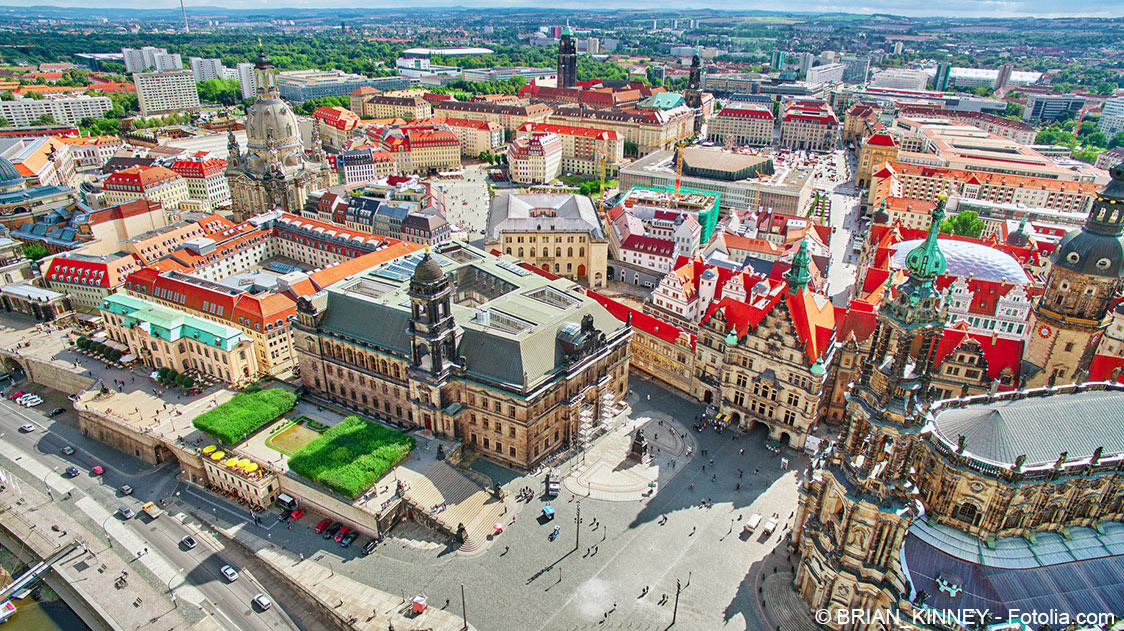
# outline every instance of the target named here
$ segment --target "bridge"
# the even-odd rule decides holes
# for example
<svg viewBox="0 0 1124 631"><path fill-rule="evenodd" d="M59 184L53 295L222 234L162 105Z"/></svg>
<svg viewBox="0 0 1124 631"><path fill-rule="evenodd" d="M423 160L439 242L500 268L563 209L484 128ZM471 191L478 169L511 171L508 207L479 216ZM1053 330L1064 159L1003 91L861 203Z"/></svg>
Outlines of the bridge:
<svg viewBox="0 0 1124 631"><path fill-rule="evenodd" d="M10 599L36 580L56 563L60 561L77 549L86 550L85 546L76 540L68 545L64 546L49 557L30 568L11 583L0 589L0 606L5 605Z"/></svg>

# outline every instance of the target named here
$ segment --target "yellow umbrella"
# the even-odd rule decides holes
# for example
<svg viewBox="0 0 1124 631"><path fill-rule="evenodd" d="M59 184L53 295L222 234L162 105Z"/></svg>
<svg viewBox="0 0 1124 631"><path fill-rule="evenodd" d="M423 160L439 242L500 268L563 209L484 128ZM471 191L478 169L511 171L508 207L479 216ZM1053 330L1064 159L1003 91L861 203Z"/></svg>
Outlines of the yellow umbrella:
<svg viewBox="0 0 1124 631"><path fill-rule="evenodd" d="M226 461L225 465L229 467L235 467L239 466L240 459L237 457L231 457Z"/></svg>
<svg viewBox="0 0 1124 631"><path fill-rule="evenodd" d="M258 470L259 466L258 464L252 462L246 466L245 469L248 473L252 473Z"/></svg>
<svg viewBox="0 0 1124 631"><path fill-rule="evenodd" d="M218 448L214 445L209 445L205 447L202 450L204 454L209 454L215 451Z"/></svg>
<svg viewBox="0 0 1124 631"><path fill-rule="evenodd" d="M216 451L211 455L211 459L215 461L221 461L225 456L225 452L221 451Z"/></svg>

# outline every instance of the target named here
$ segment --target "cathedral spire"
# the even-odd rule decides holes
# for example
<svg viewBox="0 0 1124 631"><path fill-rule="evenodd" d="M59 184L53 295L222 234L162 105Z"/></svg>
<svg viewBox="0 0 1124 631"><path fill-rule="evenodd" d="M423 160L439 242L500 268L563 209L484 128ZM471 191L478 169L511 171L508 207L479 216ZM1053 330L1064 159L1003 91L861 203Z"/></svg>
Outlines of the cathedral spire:
<svg viewBox="0 0 1124 631"><path fill-rule="evenodd" d="M909 252L906 258L906 265L912 280L931 282L946 270L946 260L937 243L940 224L945 215L945 204L947 196L943 193L938 196L938 201L931 214L931 224L924 242Z"/></svg>
<svg viewBox="0 0 1124 631"><path fill-rule="evenodd" d="M792 266L786 275L788 293L795 295L806 289L810 281L809 262L809 256L807 250L807 240L805 237L801 242L798 250L793 259Z"/></svg>

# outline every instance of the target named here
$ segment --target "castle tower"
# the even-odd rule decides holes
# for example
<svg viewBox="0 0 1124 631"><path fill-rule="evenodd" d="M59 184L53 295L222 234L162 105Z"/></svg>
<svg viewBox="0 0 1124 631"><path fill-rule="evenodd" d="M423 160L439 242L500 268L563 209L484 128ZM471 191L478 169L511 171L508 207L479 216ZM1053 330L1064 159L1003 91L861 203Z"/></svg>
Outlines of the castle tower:
<svg viewBox="0 0 1124 631"><path fill-rule="evenodd" d="M1028 387L1038 387L1054 383L1071 383L1088 370L1102 335L1111 322L1113 303L1121 288L1124 277L1124 162L1110 169L1111 181L1098 195L1083 226L1068 233L1059 244L1052 257L1052 264L1045 288L1031 315L1031 333L1023 363L1023 384Z"/></svg>
<svg viewBox="0 0 1124 631"><path fill-rule="evenodd" d="M577 56L576 45L573 39L571 28L567 22L561 33L559 44L559 50L557 64L557 87L570 88L577 86L576 71Z"/></svg>

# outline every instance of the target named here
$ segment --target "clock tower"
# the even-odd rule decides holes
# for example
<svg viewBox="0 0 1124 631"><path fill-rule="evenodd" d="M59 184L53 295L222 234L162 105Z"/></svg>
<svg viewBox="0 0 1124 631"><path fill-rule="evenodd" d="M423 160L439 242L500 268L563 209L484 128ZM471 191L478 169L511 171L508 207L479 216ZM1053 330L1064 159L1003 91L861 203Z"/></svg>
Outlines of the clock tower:
<svg viewBox="0 0 1124 631"><path fill-rule="evenodd" d="M1022 367L1024 387L1039 387L1055 383L1071 383L1088 370L1101 338L1112 319L1111 312L1124 280L1124 162L1110 169L1111 181L1098 195L1083 226L1066 234L1051 257L1052 264L1044 291L1031 314L1031 333Z"/></svg>

